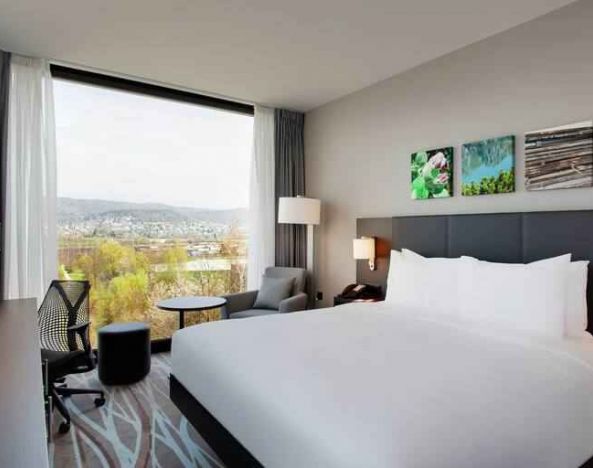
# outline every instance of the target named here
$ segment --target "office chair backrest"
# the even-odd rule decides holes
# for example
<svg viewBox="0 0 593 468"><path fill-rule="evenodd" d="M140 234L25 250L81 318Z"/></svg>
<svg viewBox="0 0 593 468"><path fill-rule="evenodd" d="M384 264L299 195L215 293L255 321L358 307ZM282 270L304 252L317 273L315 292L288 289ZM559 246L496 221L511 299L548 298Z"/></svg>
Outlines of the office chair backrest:
<svg viewBox="0 0 593 468"><path fill-rule="evenodd" d="M68 327L89 322L89 299L90 283L86 281L69 281L53 280L39 309L38 318L40 333L41 348L57 351L73 351L86 349L78 333L68 332Z"/></svg>

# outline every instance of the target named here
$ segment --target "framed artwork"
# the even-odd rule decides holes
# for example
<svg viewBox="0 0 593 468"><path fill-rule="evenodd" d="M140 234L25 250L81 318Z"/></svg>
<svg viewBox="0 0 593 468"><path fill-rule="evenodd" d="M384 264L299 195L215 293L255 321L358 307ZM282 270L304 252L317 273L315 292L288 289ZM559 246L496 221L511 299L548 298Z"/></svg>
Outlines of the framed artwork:
<svg viewBox="0 0 593 468"><path fill-rule="evenodd" d="M412 199L420 199L443 198L453 196L453 156L454 150L452 146L444 148L426 151L419 151L411 155L411 195Z"/></svg>
<svg viewBox="0 0 593 468"><path fill-rule="evenodd" d="M506 136L498 138L488 139L476 142L464 144L462 148L462 195L466 196L507 193L514 192L515 188L515 136Z"/></svg>
<svg viewBox="0 0 593 468"><path fill-rule="evenodd" d="M525 136L525 170L526 188L530 191L567 188L588 187L593 187L593 121L587 121L529 132Z"/></svg>

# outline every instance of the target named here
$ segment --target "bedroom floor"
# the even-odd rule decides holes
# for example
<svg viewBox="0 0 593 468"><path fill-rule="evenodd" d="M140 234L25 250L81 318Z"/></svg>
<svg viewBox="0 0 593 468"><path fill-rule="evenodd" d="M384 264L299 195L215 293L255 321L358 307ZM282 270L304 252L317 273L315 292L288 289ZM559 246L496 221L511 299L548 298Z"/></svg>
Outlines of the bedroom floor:
<svg viewBox="0 0 593 468"><path fill-rule="evenodd" d="M168 394L168 377L170 369L170 355L166 353L152 355L151 372L144 380L133 385L105 387L107 404L100 408L94 408L93 397L85 395L74 396L65 400L73 421L69 433L62 435L57 432L62 417L54 410L53 440L50 446L50 459L52 468L127 467L164 467L168 468L185 467L216 468L223 467L222 463L169 399ZM73 387L101 387L96 371L67 377L67 383Z"/></svg>

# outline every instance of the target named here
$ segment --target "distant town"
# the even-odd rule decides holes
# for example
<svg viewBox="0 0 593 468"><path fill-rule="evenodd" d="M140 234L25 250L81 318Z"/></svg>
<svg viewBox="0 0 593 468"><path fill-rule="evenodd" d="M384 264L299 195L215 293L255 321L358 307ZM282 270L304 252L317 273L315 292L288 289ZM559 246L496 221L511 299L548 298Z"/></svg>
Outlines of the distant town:
<svg viewBox="0 0 593 468"><path fill-rule="evenodd" d="M59 224L59 233L60 237L78 238L83 237L104 237L122 239L132 239L136 238L159 239L198 238L204 240L218 240L229 234L231 226L219 223L204 221L187 221L183 220L169 221L147 221L132 215L120 215L115 214L107 216L103 215Z"/></svg>
<svg viewBox="0 0 593 468"><path fill-rule="evenodd" d="M247 210L242 208L227 210L211 210L155 204L146 204L100 200L87 200L68 198L58 198L58 220L60 237L76 238L84 237L135 238L162 239L192 238L203 240L219 240L234 231L234 235L242 236L246 234Z"/></svg>
<svg viewBox="0 0 593 468"><path fill-rule="evenodd" d="M69 267L82 255L90 253L101 239L113 239L124 245L130 245L136 250L155 258L161 252L174 246L184 249L189 261L186 268L190 270L228 269L231 263L244 263L242 257L246 257L246 209L222 210L210 210L154 204L144 204L103 200L88 200L68 198L58 198L58 210L60 249L59 255L61 263ZM208 263L193 261L201 258L210 259ZM153 268L158 271L161 265L153 264ZM215 258L219 259L215 262L211 262Z"/></svg>

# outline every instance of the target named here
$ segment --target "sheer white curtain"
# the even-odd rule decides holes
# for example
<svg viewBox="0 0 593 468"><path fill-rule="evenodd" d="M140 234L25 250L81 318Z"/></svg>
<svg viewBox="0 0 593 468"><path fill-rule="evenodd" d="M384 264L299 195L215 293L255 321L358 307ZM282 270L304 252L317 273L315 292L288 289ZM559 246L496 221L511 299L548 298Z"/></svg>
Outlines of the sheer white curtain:
<svg viewBox="0 0 593 468"><path fill-rule="evenodd" d="M258 289L261 281L261 277L266 267L274 265L275 255L275 178L274 167L275 163L274 144L274 108L255 106L253 149L250 180L249 230L248 253L248 289Z"/></svg>
<svg viewBox="0 0 593 468"><path fill-rule="evenodd" d="M51 280L57 277L57 234L56 207L57 201L56 180L57 176L53 90L49 64L44 60L12 55L11 60L8 114L7 145L4 268L4 293L7 298L35 297L40 302Z"/></svg>

